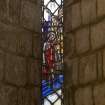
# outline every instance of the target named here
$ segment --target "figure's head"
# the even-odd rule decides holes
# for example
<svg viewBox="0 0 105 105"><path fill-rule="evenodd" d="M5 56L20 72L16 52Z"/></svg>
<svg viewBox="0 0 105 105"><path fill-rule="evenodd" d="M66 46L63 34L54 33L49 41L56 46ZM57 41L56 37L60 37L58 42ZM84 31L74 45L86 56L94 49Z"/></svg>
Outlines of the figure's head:
<svg viewBox="0 0 105 105"><path fill-rule="evenodd" d="M48 42L54 42L54 41L56 37L56 36L54 32L50 32L48 35Z"/></svg>

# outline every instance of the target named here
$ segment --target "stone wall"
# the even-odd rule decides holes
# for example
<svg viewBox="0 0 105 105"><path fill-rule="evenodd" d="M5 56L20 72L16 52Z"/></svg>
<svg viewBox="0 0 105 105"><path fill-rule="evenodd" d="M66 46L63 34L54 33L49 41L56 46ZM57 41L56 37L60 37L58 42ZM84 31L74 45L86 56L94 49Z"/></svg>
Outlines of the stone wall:
<svg viewBox="0 0 105 105"><path fill-rule="evenodd" d="M65 76L65 87L64 91L65 95L65 105L104 105L105 103L105 0L65 0L64 13L64 17L65 33L64 37L65 41L64 40L65 46L65 68L64 72Z"/></svg>
<svg viewBox="0 0 105 105"><path fill-rule="evenodd" d="M40 44L41 39L40 28L40 0L0 0L0 105L40 105L40 73L41 68L40 65L40 49L41 51Z"/></svg>

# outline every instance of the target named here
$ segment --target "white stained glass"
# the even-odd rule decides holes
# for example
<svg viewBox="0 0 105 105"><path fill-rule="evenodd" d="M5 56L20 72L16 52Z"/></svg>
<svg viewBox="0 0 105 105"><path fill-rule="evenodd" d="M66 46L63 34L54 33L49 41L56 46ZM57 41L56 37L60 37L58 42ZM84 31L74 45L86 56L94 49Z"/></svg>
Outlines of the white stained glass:
<svg viewBox="0 0 105 105"><path fill-rule="evenodd" d="M52 11L50 12L54 13L58 7L58 5L54 2L50 2L48 5L48 8Z"/></svg>
<svg viewBox="0 0 105 105"><path fill-rule="evenodd" d="M56 101L58 97L57 94L53 93L55 94L52 94L47 97L52 103Z"/></svg>
<svg viewBox="0 0 105 105"><path fill-rule="evenodd" d="M61 103L61 99L58 100L58 101L53 104L55 105L63 105Z"/></svg>
<svg viewBox="0 0 105 105"><path fill-rule="evenodd" d="M49 101L46 99L44 99L44 105L51 105Z"/></svg>
<svg viewBox="0 0 105 105"><path fill-rule="evenodd" d="M44 12L44 18L47 22L49 19L49 13L47 9L45 9Z"/></svg>
<svg viewBox="0 0 105 105"><path fill-rule="evenodd" d="M50 0L44 0L44 5L47 5Z"/></svg>
<svg viewBox="0 0 105 105"><path fill-rule="evenodd" d="M50 0L44 0L44 5L47 5ZM61 0L56 0L56 2L60 5L61 4Z"/></svg>
<svg viewBox="0 0 105 105"><path fill-rule="evenodd" d="M61 4L61 0L56 0L56 1L60 6Z"/></svg>
<svg viewBox="0 0 105 105"><path fill-rule="evenodd" d="M62 92L63 91L59 90L57 92L61 97Z"/></svg>

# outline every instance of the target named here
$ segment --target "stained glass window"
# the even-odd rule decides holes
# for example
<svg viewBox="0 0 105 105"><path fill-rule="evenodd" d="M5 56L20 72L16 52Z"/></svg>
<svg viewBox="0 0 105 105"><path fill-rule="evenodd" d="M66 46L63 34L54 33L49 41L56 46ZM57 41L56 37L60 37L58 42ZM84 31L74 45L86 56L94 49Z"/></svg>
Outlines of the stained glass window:
<svg viewBox="0 0 105 105"><path fill-rule="evenodd" d="M42 14L43 12L42 19L42 43L43 47L42 62L42 96L42 105L63 105L63 83L64 79L63 70L63 0L42 0Z"/></svg>

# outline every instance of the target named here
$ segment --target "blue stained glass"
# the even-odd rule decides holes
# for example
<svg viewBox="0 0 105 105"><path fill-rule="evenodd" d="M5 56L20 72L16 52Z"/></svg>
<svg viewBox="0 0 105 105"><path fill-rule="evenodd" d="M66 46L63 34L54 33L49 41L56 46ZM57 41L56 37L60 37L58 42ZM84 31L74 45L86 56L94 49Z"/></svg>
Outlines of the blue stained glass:
<svg viewBox="0 0 105 105"><path fill-rule="evenodd" d="M63 75L59 75L54 81L53 86L50 86L48 85L50 81L43 80L42 83L42 89L43 97L45 97L57 90L61 89L64 78L64 76Z"/></svg>

